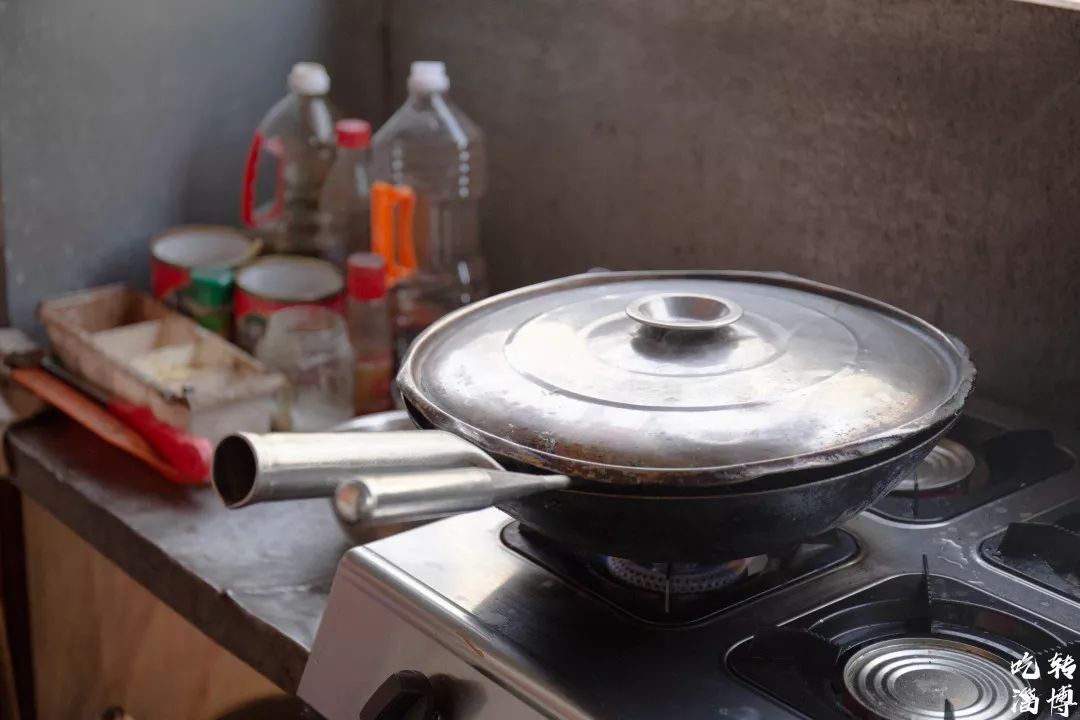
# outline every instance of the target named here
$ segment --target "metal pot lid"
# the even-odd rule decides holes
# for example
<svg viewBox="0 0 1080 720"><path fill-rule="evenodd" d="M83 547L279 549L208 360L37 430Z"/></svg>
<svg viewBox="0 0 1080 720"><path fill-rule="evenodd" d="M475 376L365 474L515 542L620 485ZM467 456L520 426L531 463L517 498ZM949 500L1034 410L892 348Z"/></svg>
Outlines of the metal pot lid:
<svg viewBox="0 0 1080 720"><path fill-rule="evenodd" d="M748 272L665 272L594 273L564 278L505 293L461 309L441 319L418 337L403 363L398 382L405 399L434 426L457 433L498 456L585 479L619 484L720 485L780 472L832 465L886 449L960 411L975 373L965 348L926 322L874 299L789 275Z"/></svg>

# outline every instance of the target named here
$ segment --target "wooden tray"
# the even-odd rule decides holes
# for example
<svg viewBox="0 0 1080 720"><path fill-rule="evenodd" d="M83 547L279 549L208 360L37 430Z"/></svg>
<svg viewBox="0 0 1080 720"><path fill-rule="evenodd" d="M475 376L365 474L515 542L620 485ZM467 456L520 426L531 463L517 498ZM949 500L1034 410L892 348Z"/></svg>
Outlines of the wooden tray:
<svg viewBox="0 0 1080 720"><path fill-rule="evenodd" d="M248 354L184 316L170 310L150 296L123 285L110 285L46 300L38 306L38 316L45 328L55 353L68 368L120 398L150 407L159 419L215 442L236 431L268 432L274 399L284 386L284 376L272 372Z"/></svg>

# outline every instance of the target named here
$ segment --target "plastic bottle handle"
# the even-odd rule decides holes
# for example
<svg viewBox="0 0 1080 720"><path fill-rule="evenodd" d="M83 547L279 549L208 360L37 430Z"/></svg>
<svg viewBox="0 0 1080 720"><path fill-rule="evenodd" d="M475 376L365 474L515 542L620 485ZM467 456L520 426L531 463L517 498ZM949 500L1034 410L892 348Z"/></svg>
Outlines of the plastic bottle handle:
<svg viewBox="0 0 1080 720"><path fill-rule="evenodd" d="M270 209L263 213L256 213L254 207L255 183L259 159L264 142L264 138L261 130L256 130L254 135L245 166L245 172L242 191L242 204L241 213L244 224L249 227L258 227L280 216L284 208L284 164L282 158L278 157L277 161L274 202Z"/></svg>
<svg viewBox="0 0 1080 720"><path fill-rule="evenodd" d="M372 250L384 258L387 270L387 286L391 287L415 272L418 266L415 249L413 232L416 195L411 187L402 185L396 186L383 182L374 182L371 189L371 224Z"/></svg>
<svg viewBox="0 0 1080 720"><path fill-rule="evenodd" d="M406 277L415 272L418 266L415 249L413 232L416 195L410 186L397 186L395 190L395 198L397 205L396 219L397 239L396 249L400 268Z"/></svg>

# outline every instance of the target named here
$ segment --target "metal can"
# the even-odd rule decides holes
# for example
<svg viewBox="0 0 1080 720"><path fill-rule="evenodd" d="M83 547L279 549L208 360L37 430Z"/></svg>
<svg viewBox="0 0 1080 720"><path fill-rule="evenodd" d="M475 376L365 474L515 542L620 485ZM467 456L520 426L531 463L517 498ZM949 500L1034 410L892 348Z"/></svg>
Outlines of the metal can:
<svg viewBox="0 0 1080 720"><path fill-rule="evenodd" d="M206 225L192 225L173 228L154 237L150 243L152 262L152 290L155 297L191 316L202 325L227 336L232 289L231 272L254 257L261 251L261 242L229 227ZM199 278L206 273L213 274L218 285L227 274L227 283L222 292L205 293L199 290Z"/></svg>
<svg viewBox="0 0 1080 720"><path fill-rule="evenodd" d="M279 310L302 305L315 305L325 307L342 314L344 308L342 275L334 265L319 259L288 255L273 255L258 260L237 271L234 305L237 344L252 353L264 333L269 316Z"/></svg>

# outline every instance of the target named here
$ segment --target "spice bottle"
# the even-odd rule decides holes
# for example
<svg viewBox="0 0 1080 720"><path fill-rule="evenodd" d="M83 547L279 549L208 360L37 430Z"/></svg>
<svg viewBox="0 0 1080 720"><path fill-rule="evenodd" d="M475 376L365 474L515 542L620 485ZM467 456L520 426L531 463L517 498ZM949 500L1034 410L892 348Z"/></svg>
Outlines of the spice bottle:
<svg viewBox="0 0 1080 720"><path fill-rule="evenodd" d="M357 415L392 409L391 383L393 368L393 339L389 304L387 297L385 260L382 256L372 253L355 253L349 256L347 263L348 295L346 312L350 339L353 345L355 361L354 410Z"/></svg>

